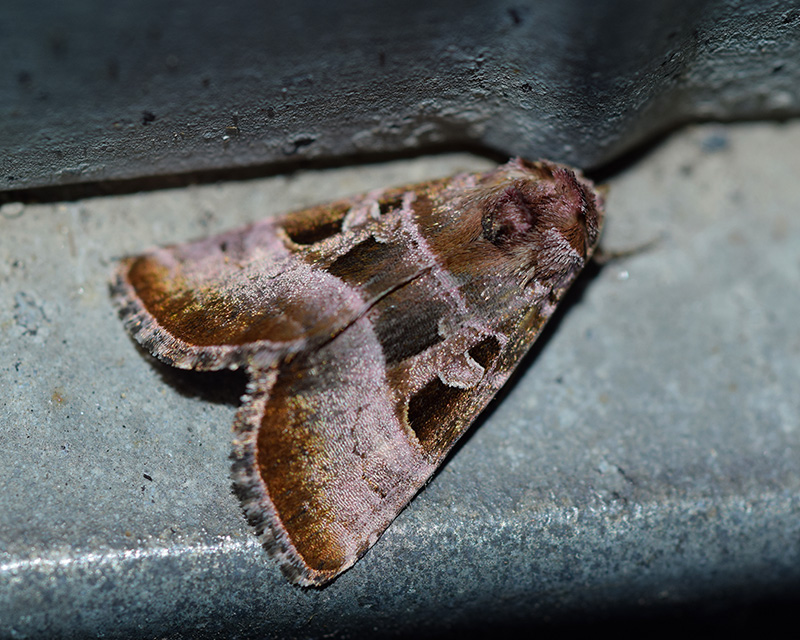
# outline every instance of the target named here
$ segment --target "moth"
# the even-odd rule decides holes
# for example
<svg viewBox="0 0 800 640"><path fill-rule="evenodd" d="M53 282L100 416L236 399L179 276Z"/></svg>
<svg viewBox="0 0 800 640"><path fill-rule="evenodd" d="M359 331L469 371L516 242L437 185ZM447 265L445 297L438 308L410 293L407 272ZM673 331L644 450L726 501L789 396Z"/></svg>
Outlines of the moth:
<svg viewBox="0 0 800 640"><path fill-rule="evenodd" d="M514 159L492 171L386 189L269 219L206 239L156 249L120 262L111 291L126 329L150 354L175 367L205 371L243 368L250 379L234 424L233 479L247 518L288 579L301 586L321 586L351 567L373 544L430 477L452 447L511 374L597 246L604 215L602 195L578 171L551 162Z"/></svg>

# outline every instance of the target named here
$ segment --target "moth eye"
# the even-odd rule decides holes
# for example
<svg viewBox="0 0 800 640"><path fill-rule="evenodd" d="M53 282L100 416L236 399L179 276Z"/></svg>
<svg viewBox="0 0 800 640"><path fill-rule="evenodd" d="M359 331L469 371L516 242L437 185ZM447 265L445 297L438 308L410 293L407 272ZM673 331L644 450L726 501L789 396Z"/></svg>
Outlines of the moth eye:
<svg viewBox="0 0 800 640"><path fill-rule="evenodd" d="M497 246L505 245L522 237L535 225L536 209L529 200L524 191L517 185L511 185L503 190L487 204L481 221L483 237Z"/></svg>
<svg viewBox="0 0 800 640"><path fill-rule="evenodd" d="M493 336L488 336L469 350L469 355L487 371L490 367L499 354L501 349L499 341Z"/></svg>

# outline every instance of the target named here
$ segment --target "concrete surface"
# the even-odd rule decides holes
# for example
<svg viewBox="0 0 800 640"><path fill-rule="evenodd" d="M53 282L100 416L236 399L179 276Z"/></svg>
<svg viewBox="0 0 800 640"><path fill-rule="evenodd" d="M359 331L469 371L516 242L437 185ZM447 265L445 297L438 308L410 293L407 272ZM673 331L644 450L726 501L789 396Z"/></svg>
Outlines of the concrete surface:
<svg viewBox="0 0 800 640"><path fill-rule="evenodd" d="M102 0L3 0L0 15L0 191L261 165L284 166L288 163L444 147L463 149L467 145L527 156L540 155L586 167L599 165L664 129L694 118L749 118L800 115L800 4L795 0L621 0L503 1L417 0L377 4L368 0L267 2L193 0L113 2Z"/></svg>
<svg viewBox="0 0 800 640"><path fill-rule="evenodd" d="M219 231L278 212L374 187L489 166L489 161L469 155L450 155L54 204L7 204L0 208L0 521L0 636L11 638L95 637L124 638L362 637L364 632L434 634L498 625L584 620L603 614L640 615L672 605L726 604L800 595L800 222L800 121L777 123L693 126L678 132L609 178L608 224L603 242L606 249L631 249L658 238L657 245L588 273L546 336L484 421L360 563L323 591L291 587L256 543L229 488L230 427L243 381L235 376L179 373L157 365L130 341L111 307L106 286L115 256Z"/></svg>

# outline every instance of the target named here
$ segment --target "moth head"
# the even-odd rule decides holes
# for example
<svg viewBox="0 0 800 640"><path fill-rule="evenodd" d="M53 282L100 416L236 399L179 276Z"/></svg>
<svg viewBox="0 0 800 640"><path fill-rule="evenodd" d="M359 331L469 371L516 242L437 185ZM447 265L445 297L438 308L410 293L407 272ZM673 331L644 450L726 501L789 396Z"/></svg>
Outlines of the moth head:
<svg viewBox="0 0 800 640"><path fill-rule="evenodd" d="M549 162L528 162L516 158L486 178L488 183L483 186L481 228L482 237L510 258L526 276L527 280L552 283L572 275L576 270L580 270L591 255L597 242L603 218L603 200L595 190L592 183L569 168Z"/></svg>

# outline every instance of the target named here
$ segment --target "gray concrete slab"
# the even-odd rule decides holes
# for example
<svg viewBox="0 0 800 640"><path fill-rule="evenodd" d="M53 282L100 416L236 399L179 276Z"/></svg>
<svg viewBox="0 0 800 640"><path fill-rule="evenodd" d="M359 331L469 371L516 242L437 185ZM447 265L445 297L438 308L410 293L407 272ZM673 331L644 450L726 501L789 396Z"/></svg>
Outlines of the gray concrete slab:
<svg viewBox="0 0 800 640"><path fill-rule="evenodd" d="M767 118L800 114L800 14L796 2L784 0L661 0L657 2L574 0L551 2L420 0L377 4L370 0L268 2L191 0L116 2L101 0L46 1L4 0L0 6L0 57L5 63L0 78L0 190L11 190L182 173L337 158L469 145L510 154L539 155L585 167L601 165L662 130L696 118Z"/></svg>
<svg viewBox="0 0 800 640"><path fill-rule="evenodd" d="M610 178L605 248L626 250L659 237L657 245L588 275L508 390L446 465L360 563L324 590L302 590L288 585L255 541L229 488L230 427L242 381L208 374L177 374L154 363L129 340L109 303L107 283L115 256L219 231L260 217L374 187L490 166L484 158L452 155L53 204L5 204L0 211L0 635L4 637L347 637L364 631L433 633L488 624L558 620L615 611L648 612L668 604L746 600L800 592L800 255L800 122L693 126L680 131Z"/></svg>

